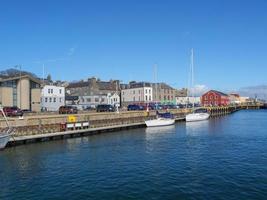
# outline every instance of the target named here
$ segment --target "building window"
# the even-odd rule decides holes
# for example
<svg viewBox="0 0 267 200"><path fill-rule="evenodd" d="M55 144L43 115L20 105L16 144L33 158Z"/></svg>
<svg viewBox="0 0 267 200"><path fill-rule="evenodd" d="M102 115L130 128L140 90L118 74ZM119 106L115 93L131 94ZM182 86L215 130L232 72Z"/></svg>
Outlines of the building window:
<svg viewBox="0 0 267 200"><path fill-rule="evenodd" d="M148 99L146 95L145 98L146 102Z"/></svg>
<svg viewBox="0 0 267 200"><path fill-rule="evenodd" d="M45 99L45 102L49 101L48 100L47 96Z"/></svg>
<svg viewBox="0 0 267 200"><path fill-rule="evenodd" d="M50 89L48 89L48 93L50 94Z"/></svg>
<svg viewBox="0 0 267 200"><path fill-rule="evenodd" d="M149 101L151 101L151 96L149 96Z"/></svg>
<svg viewBox="0 0 267 200"><path fill-rule="evenodd" d="M62 102L62 98L59 98L59 102Z"/></svg>
<svg viewBox="0 0 267 200"><path fill-rule="evenodd" d="M101 102L104 102L105 101L104 98L101 98Z"/></svg>
<svg viewBox="0 0 267 200"><path fill-rule="evenodd" d="M135 90L133 90L133 94L135 94Z"/></svg>
<svg viewBox="0 0 267 200"><path fill-rule="evenodd" d="M59 93L61 94L62 93L62 89L59 89Z"/></svg>
<svg viewBox="0 0 267 200"><path fill-rule="evenodd" d="M87 102L91 102L91 98L87 98Z"/></svg>
<svg viewBox="0 0 267 200"><path fill-rule="evenodd" d="M151 90L149 90L149 94L151 94Z"/></svg>
<svg viewBox="0 0 267 200"><path fill-rule="evenodd" d="M99 98L95 98L95 102L99 102Z"/></svg>
<svg viewBox="0 0 267 200"><path fill-rule="evenodd" d="M52 102L52 98L50 96L49 101L50 102Z"/></svg>
<svg viewBox="0 0 267 200"><path fill-rule="evenodd" d="M147 94L147 88L145 91L145 94Z"/></svg>
<svg viewBox="0 0 267 200"><path fill-rule="evenodd" d="M211 101L213 98L213 96L210 96Z"/></svg>
<svg viewBox="0 0 267 200"><path fill-rule="evenodd" d="M54 102L56 102L56 98L54 96Z"/></svg>
<svg viewBox="0 0 267 200"><path fill-rule="evenodd" d="M51 94L53 94L53 89L51 89Z"/></svg>

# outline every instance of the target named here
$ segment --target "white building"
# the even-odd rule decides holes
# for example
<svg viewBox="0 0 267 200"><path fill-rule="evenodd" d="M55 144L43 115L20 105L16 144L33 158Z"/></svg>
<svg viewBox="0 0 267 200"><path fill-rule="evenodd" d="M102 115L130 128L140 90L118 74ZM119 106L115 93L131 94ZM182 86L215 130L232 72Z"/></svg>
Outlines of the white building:
<svg viewBox="0 0 267 200"><path fill-rule="evenodd" d="M116 106L116 105L120 106L120 96L116 93L113 94L109 93L107 95L107 103L111 105Z"/></svg>
<svg viewBox="0 0 267 200"><path fill-rule="evenodd" d="M194 104L200 104L201 102L201 98L199 97L176 97L176 104L181 104L183 105L196 103Z"/></svg>
<svg viewBox="0 0 267 200"><path fill-rule="evenodd" d="M120 98L118 94L114 93L115 94L108 93L107 95L105 94L91 95L83 96L79 96L79 98L77 106L80 109L85 109L89 107L94 108L96 108L97 105L102 104L109 104L114 106L116 105L120 105Z"/></svg>
<svg viewBox="0 0 267 200"><path fill-rule="evenodd" d="M41 109L45 111L58 111L59 107L65 105L65 88L60 86L46 85L42 88L41 97Z"/></svg>
<svg viewBox="0 0 267 200"><path fill-rule="evenodd" d="M152 87L151 87L143 86L145 87L141 87L131 88L123 89L121 90L122 104L127 105L127 104L138 103L146 103L153 102L153 92Z"/></svg>

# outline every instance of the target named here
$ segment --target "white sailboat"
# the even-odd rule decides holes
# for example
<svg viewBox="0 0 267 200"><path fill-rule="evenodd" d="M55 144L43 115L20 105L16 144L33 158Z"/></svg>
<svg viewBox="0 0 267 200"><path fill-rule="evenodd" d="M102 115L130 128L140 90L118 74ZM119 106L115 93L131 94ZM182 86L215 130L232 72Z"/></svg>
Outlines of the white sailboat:
<svg viewBox="0 0 267 200"><path fill-rule="evenodd" d="M10 127L9 123L8 122L7 118L1 106L0 107L0 111L5 120L7 127L7 128L2 129L0 132L0 149L6 148L5 147L11 137L14 133L14 129Z"/></svg>
<svg viewBox="0 0 267 200"><path fill-rule="evenodd" d="M151 127L166 126L173 125L175 123L175 119L172 118L160 117L157 112L157 118L155 119L150 120L146 120L145 123L147 127ZM155 72L155 79L157 78L157 67L155 64L154 74ZM157 80L155 80L155 84L156 84L155 86L156 90L155 93L157 98ZM157 105L157 102L156 103Z"/></svg>
<svg viewBox="0 0 267 200"><path fill-rule="evenodd" d="M164 118L160 117L159 118L151 120L149 120L145 121L146 126L148 127L152 127L165 126L173 125L175 123L175 119L168 118Z"/></svg>
<svg viewBox="0 0 267 200"><path fill-rule="evenodd" d="M193 113L187 114L186 117L186 121L189 122L198 121L207 120L210 116L206 109L195 109L195 105L194 92L194 61L193 59L194 53L192 48L191 52L191 56L190 69L191 83L192 87L193 105Z"/></svg>

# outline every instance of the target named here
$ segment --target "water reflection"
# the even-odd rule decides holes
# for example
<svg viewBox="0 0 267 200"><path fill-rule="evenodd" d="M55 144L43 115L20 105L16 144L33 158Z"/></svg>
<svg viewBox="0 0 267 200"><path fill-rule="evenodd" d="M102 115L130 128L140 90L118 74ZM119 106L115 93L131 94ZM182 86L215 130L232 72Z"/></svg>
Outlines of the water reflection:
<svg viewBox="0 0 267 200"><path fill-rule="evenodd" d="M154 127L149 127L145 129L146 137L146 139L151 140L149 139L153 139L163 134L175 133L176 132L175 129L175 125L170 125L172 126L168 126Z"/></svg>
<svg viewBox="0 0 267 200"><path fill-rule="evenodd" d="M188 135L195 136L203 134L203 132L207 132L207 128L209 127L210 121L211 120L205 120L203 121L187 122L186 123L186 134Z"/></svg>

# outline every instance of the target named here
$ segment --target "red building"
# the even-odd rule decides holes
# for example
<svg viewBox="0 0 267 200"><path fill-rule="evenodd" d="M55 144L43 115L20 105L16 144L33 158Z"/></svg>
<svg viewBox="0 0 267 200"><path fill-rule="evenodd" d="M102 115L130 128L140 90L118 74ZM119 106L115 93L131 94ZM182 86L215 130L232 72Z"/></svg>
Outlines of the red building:
<svg viewBox="0 0 267 200"><path fill-rule="evenodd" d="M206 93L202 95L201 100L202 105L205 106L225 106L230 104L230 97L226 94L215 90L211 90Z"/></svg>

